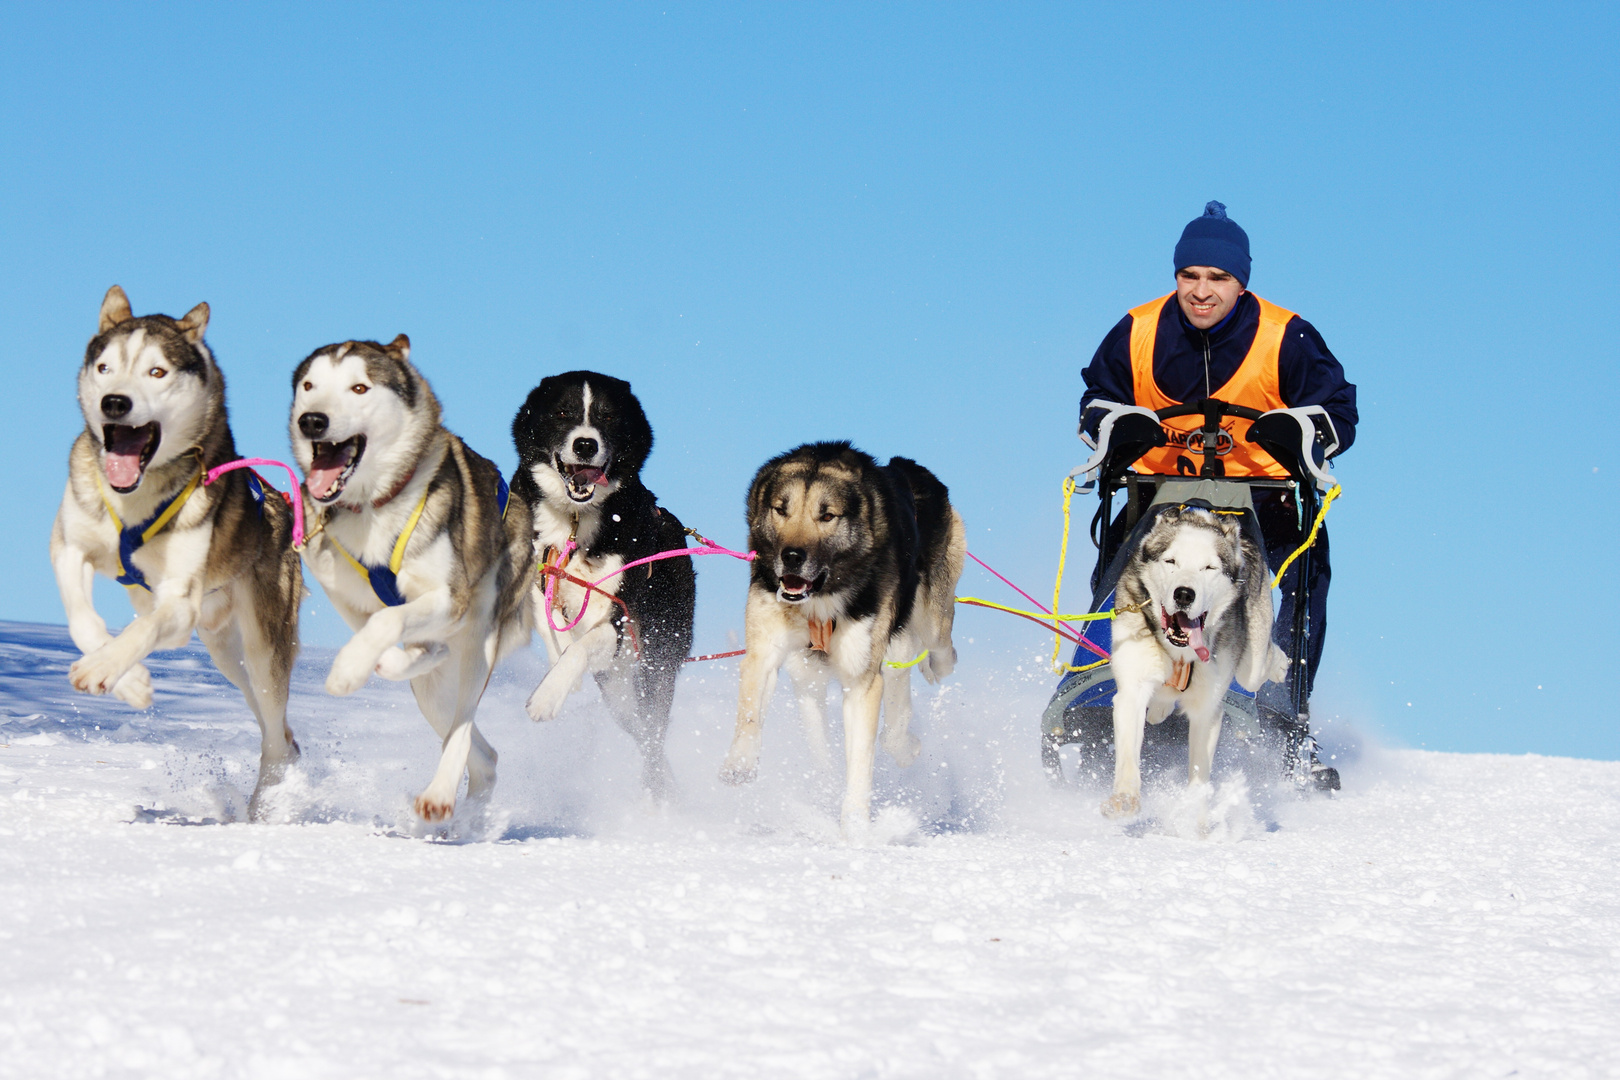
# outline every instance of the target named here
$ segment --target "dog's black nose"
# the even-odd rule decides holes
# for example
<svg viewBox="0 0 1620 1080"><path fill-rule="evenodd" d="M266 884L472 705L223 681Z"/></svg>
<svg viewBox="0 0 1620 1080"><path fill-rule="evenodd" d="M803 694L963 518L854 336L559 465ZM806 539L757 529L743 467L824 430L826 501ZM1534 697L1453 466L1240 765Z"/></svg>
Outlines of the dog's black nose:
<svg viewBox="0 0 1620 1080"><path fill-rule="evenodd" d="M787 548L782 550L780 557L783 564L788 570L796 571L802 568L806 560L807 555L804 549L794 548Z"/></svg>
<svg viewBox="0 0 1620 1080"><path fill-rule="evenodd" d="M591 462L598 452L599 446L597 440L586 437L578 437L573 442L572 447L575 457L582 462Z"/></svg>
<svg viewBox="0 0 1620 1080"><path fill-rule="evenodd" d="M1177 604L1183 608L1191 608L1196 598L1195 590L1185 586L1181 586L1174 590L1173 597Z"/></svg>
<svg viewBox="0 0 1620 1080"><path fill-rule="evenodd" d="M103 397L101 401L101 409L104 415L111 419L120 419L128 415L132 408L133 402L127 395L109 394Z"/></svg>
<svg viewBox="0 0 1620 1080"><path fill-rule="evenodd" d="M308 412L301 415L298 420L298 428L308 439L317 440L326 434L329 424L329 419L325 414L314 412Z"/></svg>

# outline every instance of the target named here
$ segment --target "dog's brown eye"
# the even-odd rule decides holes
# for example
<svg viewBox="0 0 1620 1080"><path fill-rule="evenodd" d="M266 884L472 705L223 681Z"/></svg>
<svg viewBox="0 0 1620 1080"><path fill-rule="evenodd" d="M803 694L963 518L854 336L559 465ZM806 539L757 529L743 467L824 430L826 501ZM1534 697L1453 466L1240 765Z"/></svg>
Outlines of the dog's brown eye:
<svg viewBox="0 0 1620 1080"><path fill-rule="evenodd" d="M351 387L351 391L358 395L362 395L368 392L369 387L363 384L356 384Z"/></svg>
<svg viewBox="0 0 1620 1080"><path fill-rule="evenodd" d="M160 379L166 376L166 370L159 367L155 367L149 370L149 375L156 379Z"/></svg>
<svg viewBox="0 0 1620 1080"><path fill-rule="evenodd" d="M109 373L110 367L104 363L97 364L97 372L103 374Z"/></svg>
<svg viewBox="0 0 1620 1080"><path fill-rule="evenodd" d="M313 388L313 384L311 381L305 380L302 385L303 390L307 391L311 391Z"/></svg>
<svg viewBox="0 0 1620 1080"><path fill-rule="evenodd" d="M773 510L779 515L786 517L788 512L786 503L782 503L773 507Z"/></svg>
<svg viewBox="0 0 1620 1080"><path fill-rule="evenodd" d="M833 520L841 516L827 509L823 509L818 520L825 523Z"/></svg>

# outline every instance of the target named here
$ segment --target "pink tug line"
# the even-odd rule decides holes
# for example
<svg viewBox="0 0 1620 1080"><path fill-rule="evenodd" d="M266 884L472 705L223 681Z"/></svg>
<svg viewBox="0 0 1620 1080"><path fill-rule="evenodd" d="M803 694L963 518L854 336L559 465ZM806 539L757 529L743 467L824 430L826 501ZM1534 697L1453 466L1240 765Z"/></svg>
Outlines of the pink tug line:
<svg viewBox="0 0 1620 1080"><path fill-rule="evenodd" d="M286 471L290 479L292 494L281 493L276 489L290 505L294 518L292 545L295 550L301 550L305 541L304 519L301 494L302 482L291 466L279 460L256 458L242 458L219 465L207 471L203 480L204 487L213 484L225 473L243 468L264 467L279 467Z"/></svg>

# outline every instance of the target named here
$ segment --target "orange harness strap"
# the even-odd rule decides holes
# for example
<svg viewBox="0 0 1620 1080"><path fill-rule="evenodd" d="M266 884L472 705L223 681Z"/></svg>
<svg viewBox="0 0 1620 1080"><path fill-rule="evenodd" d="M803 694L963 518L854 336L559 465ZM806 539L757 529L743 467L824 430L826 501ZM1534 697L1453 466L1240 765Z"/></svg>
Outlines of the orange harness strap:
<svg viewBox="0 0 1620 1080"><path fill-rule="evenodd" d="M569 573L564 569L570 560L566 555L559 563L552 564L550 560L554 552L554 548L548 547L543 554L543 561L537 568L537 577L542 579L548 576L568 581L585 589L584 603L588 605L590 592L597 592L611 602L618 605L624 614L624 624L630 636L634 658L639 661L641 652L638 627L626 604L622 599L591 582Z"/></svg>
<svg viewBox="0 0 1620 1080"><path fill-rule="evenodd" d="M808 620L810 638L809 649L825 652L829 651L830 639L836 626L836 619L822 620L812 619Z"/></svg>

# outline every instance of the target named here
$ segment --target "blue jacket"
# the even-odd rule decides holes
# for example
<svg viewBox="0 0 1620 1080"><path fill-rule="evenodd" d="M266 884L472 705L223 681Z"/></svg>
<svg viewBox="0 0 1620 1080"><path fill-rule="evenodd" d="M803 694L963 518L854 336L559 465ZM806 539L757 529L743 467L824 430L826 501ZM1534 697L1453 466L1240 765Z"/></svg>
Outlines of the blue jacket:
<svg viewBox="0 0 1620 1080"><path fill-rule="evenodd" d="M1173 296L1161 313L1154 354L1154 375L1161 391L1179 401L1198 401L1222 387L1237 371L1254 340L1259 320L1259 304L1250 293L1244 293L1228 317L1207 332L1190 326ZM1282 397L1288 407L1322 405L1332 419L1339 438L1339 454L1353 444L1358 417L1355 385L1346 381L1342 368L1314 327L1297 315L1288 323L1279 354L1279 380ZM1128 314L1108 333L1083 373L1085 388L1080 409L1094 399L1134 404L1134 395L1130 346L1132 319ZM1087 433L1094 435L1102 414L1087 417Z"/></svg>

